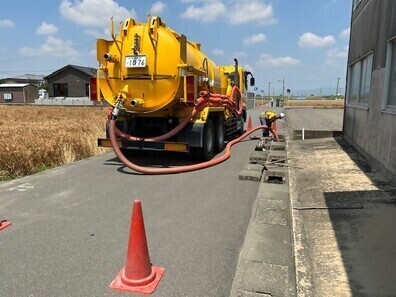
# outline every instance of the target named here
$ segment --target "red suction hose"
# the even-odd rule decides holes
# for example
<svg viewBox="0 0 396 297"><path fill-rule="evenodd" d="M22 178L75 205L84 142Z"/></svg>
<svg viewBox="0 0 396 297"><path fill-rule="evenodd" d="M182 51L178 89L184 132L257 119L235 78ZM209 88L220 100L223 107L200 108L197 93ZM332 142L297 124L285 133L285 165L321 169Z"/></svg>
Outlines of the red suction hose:
<svg viewBox="0 0 396 297"><path fill-rule="evenodd" d="M170 168L156 168L140 166L128 160L121 151L117 143L115 129L115 119L111 118L109 126L109 130L110 138L114 152L122 163L129 168L135 171L145 174L153 175L168 174L173 174L194 171L210 167L218 164L223 162L229 158L231 154L231 147L255 131L261 129L269 129L274 135L277 140L278 138L277 132L273 130L264 125L262 126L258 126L249 131L248 131L241 136L229 142L226 147L225 152L222 156L216 158L208 161L196 164L176 167Z"/></svg>
<svg viewBox="0 0 396 297"><path fill-rule="evenodd" d="M120 130L116 126L115 116L111 116L109 120L109 134L113 149L118 158L124 165L133 170L145 174L172 174L193 171L207 168L220 163L228 159L231 154L231 147L236 143L240 141L255 131L261 129L267 129L272 132L276 141L279 141L276 131L264 125L256 127L237 138L229 142L226 147L225 152L222 156L208 161L196 164L170 168L153 168L140 166L128 160L121 151L117 143L116 135L128 140L151 141L160 141L168 139L180 132L190 121L196 114L207 106L220 107L224 107L234 111L240 116L243 111L243 102L240 90L235 86L234 86L229 96L209 93L204 91L199 93L201 97L197 99L196 105L189 116L188 116L172 130L160 136L145 139L130 135ZM237 99L233 99L236 95Z"/></svg>

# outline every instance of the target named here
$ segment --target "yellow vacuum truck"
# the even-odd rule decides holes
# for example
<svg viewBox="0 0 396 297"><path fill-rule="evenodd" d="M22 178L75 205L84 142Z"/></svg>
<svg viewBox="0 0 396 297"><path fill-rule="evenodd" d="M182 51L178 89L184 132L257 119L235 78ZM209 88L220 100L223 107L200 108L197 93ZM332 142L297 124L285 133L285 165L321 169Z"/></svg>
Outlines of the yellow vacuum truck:
<svg viewBox="0 0 396 297"><path fill-rule="evenodd" d="M97 57L99 64L97 76L91 83L92 100L106 100L113 108L108 118L116 121L117 145L124 150L159 150L185 152L193 155L202 160L210 160L214 154L223 150L226 140L242 134L246 113L246 99L248 79L250 75L250 86L254 85L254 76L238 65L238 61L234 58L234 66L216 66L200 49L200 44L187 40L186 36L177 33L168 27L160 17L148 17L147 23L140 23L130 18L120 24L119 32L115 33L113 20L111 26L111 40L98 39L97 44ZM99 146L106 147L111 146L108 134L107 138L98 140Z"/></svg>

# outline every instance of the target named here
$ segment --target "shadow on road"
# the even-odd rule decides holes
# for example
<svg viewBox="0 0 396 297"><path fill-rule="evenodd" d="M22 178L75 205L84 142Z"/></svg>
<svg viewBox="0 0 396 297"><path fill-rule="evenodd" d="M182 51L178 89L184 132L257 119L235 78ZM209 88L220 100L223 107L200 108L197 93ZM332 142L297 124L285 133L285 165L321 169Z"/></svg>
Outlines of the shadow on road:
<svg viewBox="0 0 396 297"><path fill-rule="evenodd" d="M186 153L169 152L141 151L131 151L133 150L125 152L125 156L132 162L140 166L150 167L155 168L169 168L173 167L191 165L196 164L201 162L198 160L194 160ZM129 169L116 157L104 161L104 165L115 166L119 166L117 171L122 173L134 175L143 175L140 173L128 171Z"/></svg>

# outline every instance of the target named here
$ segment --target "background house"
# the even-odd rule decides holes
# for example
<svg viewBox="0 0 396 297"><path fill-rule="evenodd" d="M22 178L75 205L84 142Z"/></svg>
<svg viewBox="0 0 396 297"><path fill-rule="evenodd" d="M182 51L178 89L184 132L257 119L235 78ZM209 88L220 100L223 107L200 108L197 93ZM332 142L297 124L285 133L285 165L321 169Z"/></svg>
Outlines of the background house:
<svg viewBox="0 0 396 297"><path fill-rule="evenodd" d="M47 81L49 97L89 97L89 78L94 77L97 70L93 68L73 65L68 65L44 77L45 80Z"/></svg>
<svg viewBox="0 0 396 297"><path fill-rule="evenodd" d="M5 104L13 103L13 104L17 103L21 104L34 103L38 96L38 87L34 85L30 84L26 84L16 83L9 84L0 84L0 104L7 103Z"/></svg>
<svg viewBox="0 0 396 297"><path fill-rule="evenodd" d="M380 171L396 183L396 155L395 151L396 145L396 23L395 19L396 1L392 0L354 0L351 22L351 30L348 63L347 86L347 97L344 115L344 138L366 157L374 168Z"/></svg>
<svg viewBox="0 0 396 297"><path fill-rule="evenodd" d="M43 75L23 74L25 75L14 76L16 77L5 78L1 79L0 82L2 84L30 84L39 87L45 82L44 77Z"/></svg>

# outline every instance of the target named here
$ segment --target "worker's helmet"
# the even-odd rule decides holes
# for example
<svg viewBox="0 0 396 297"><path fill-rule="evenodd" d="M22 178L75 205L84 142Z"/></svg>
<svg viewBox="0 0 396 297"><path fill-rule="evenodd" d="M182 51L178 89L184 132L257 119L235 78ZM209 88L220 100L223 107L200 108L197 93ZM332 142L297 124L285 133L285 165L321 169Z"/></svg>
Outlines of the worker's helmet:
<svg viewBox="0 0 396 297"><path fill-rule="evenodd" d="M284 118L285 114L284 113L280 113L279 116L281 119Z"/></svg>

